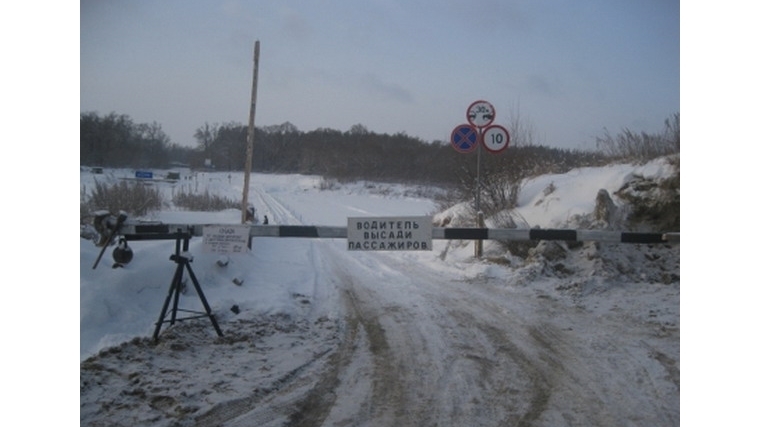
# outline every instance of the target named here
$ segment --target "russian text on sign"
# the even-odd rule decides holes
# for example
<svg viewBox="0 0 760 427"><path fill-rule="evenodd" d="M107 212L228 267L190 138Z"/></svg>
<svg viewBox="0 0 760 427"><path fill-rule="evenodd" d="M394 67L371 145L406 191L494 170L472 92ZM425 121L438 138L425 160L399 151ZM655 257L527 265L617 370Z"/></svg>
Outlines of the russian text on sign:
<svg viewBox="0 0 760 427"><path fill-rule="evenodd" d="M203 248L204 252L219 253L242 253L247 252L247 246L249 235L249 227L244 225L213 225L204 227L203 236Z"/></svg>
<svg viewBox="0 0 760 427"><path fill-rule="evenodd" d="M432 217L397 217L377 218L356 217L348 219L347 235L348 243L348 250L432 250Z"/></svg>

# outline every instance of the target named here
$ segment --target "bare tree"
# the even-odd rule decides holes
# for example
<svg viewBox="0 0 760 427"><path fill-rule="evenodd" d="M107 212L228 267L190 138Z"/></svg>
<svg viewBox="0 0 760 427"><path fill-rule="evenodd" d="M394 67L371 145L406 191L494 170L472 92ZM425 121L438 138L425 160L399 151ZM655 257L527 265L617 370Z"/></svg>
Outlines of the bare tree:
<svg viewBox="0 0 760 427"><path fill-rule="evenodd" d="M510 110L508 117L508 124L507 129L510 136L510 147L522 147L535 145L535 126L529 118L524 117L520 109L519 100L516 106Z"/></svg>
<svg viewBox="0 0 760 427"><path fill-rule="evenodd" d="M194 135L198 143L199 149L200 147L206 156L208 154L213 143L216 140L218 132L218 124L211 126L206 122L203 127L197 129Z"/></svg>

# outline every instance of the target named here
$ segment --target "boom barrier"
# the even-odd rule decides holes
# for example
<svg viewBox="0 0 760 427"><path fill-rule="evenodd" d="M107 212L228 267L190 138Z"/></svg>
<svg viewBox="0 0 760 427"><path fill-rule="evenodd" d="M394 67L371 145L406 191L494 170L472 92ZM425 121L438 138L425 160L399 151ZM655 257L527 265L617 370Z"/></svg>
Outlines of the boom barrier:
<svg viewBox="0 0 760 427"><path fill-rule="evenodd" d="M100 236L97 245L103 247L92 268L95 269L107 247L118 237L119 243L113 253L115 262L114 268L127 263L133 258L126 241L153 240L175 240L175 252L170 258L176 265L174 275L155 328L153 338L157 342L163 324L201 317L208 317L219 336L223 334L201 288L200 284L191 267L192 256L187 253L191 236L204 236L204 228L209 228L207 237L222 233L221 243L229 243L228 236L238 248L243 248L237 238L247 239L249 249L252 237L274 237L347 239L349 250L432 250L431 239L525 241L529 240L592 241L647 244L679 243L680 233L643 233L619 231L560 229L447 228L432 227L431 218L404 217L358 220L349 218L349 226L268 225L172 224L127 221L127 214L121 211L116 217L105 211L95 213L94 227ZM189 276L204 307L204 312L180 309L178 305L184 282L183 277L186 272ZM182 312L192 313L190 317L177 317Z"/></svg>
<svg viewBox="0 0 760 427"><path fill-rule="evenodd" d="M535 241L544 240L581 242L586 241L596 241L614 243L653 244L662 243L679 243L681 233L649 233L618 231L562 229L515 229L493 228L450 228L432 227L432 239L443 240L491 240L514 241ZM212 225L191 224L127 223L121 225L119 234L129 240L169 240L176 239L178 234L186 236L202 236L204 228ZM348 237L348 228L340 226L276 225L249 225L250 237L332 238L341 239Z"/></svg>

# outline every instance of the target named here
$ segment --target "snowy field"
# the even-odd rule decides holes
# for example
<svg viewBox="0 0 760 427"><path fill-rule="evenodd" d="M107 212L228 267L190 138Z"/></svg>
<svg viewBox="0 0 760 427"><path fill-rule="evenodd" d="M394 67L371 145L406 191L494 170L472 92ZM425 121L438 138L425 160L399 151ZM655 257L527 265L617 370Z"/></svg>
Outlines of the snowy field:
<svg viewBox="0 0 760 427"><path fill-rule="evenodd" d="M200 236L190 240L191 265L225 336L219 338L207 317L164 326L157 344L151 338L175 270L173 241L129 242L135 257L125 268L111 268L110 247L97 269L92 268L100 248L84 238L80 242L80 425L234 426L331 425L541 425L680 425L680 246L589 243L574 246L543 242L527 260L504 256L498 242L486 241L483 260L474 259L472 242L433 240L433 251L399 252L347 252L345 239L254 238L251 252L226 256L204 252ZM249 196L260 222L265 214L272 224L345 226L348 216L459 216L465 211L460 207L437 213L433 189L374 183L332 184L314 176L253 174ZM613 193L634 176L665 176L670 166L658 160L643 166L622 165L579 169L560 175L543 176L524 183L517 211L533 228L573 228L580 216L592 213L599 188ZM168 201L178 191L215 194L237 200L242 197L243 173L200 173L174 183L156 182ZM181 224L239 224L240 211L186 212L169 207L144 219ZM135 175L131 170L109 170L97 175L83 169L79 185L90 190L95 182L114 182ZM189 283L179 301L182 308L201 311L200 299Z"/></svg>

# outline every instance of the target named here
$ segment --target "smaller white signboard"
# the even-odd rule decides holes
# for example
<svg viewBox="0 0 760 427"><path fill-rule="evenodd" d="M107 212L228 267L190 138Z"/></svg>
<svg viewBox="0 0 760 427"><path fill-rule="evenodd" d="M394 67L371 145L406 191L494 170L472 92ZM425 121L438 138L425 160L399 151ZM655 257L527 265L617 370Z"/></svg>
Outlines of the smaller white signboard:
<svg viewBox="0 0 760 427"><path fill-rule="evenodd" d="M248 252L248 242L250 231L250 227L243 225L207 225L203 227L203 252L231 254Z"/></svg>
<svg viewBox="0 0 760 427"><path fill-rule="evenodd" d="M426 216L415 216L411 217L348 217L347 237L348 243L348 250L365 251L398 251L421 250L432 250L432 217Z"/></svg>

